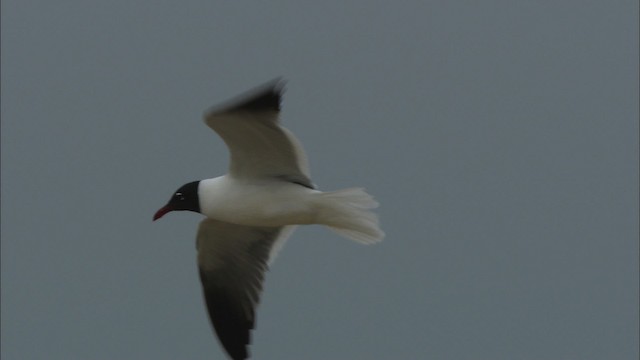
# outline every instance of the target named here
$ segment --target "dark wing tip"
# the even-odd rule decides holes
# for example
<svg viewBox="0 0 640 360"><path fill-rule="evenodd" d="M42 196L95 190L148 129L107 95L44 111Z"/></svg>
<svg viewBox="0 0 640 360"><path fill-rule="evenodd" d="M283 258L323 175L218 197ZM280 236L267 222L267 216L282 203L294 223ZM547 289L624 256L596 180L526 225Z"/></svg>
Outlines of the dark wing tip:
<svg viewBox="0 0 640 360"><path fill-rule="evenodd" d="M273 111L278 112L281 108L280 104L282 95L284 91L285 82L282 78L278 77L251 90L229 101L228 102L209 111L209 113L219 113L237 111Z"/></svg>
<svg viewBox="0 0 640 360"><path fill-rule="evenodd" d="M220 342L226 351L233 360L243 360L249 357L248 347L251 341L251 337L250 333L255 324L255 315L253 311L246 313L236 299L228 295L227 289L218 288L209 281L205 272L200 269L200 276L203 283L204 295L209 317Z"/></svg>

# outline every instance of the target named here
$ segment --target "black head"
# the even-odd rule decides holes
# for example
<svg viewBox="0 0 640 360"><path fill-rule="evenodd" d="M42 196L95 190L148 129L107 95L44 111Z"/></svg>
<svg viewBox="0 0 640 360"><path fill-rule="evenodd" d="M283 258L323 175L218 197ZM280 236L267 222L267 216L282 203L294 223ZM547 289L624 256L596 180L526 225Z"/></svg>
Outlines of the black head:
<svg viewBox="0 0 640 360"><path fill-rule="evenodd" d="M200 208L198 192L198 186L201 181L195 181L186 184L179 188L172 196L167 204L156 212L153 218L154 221L158 219L167 213L173 211L181 211L186 210L196 212L200 212Z"/></svg>

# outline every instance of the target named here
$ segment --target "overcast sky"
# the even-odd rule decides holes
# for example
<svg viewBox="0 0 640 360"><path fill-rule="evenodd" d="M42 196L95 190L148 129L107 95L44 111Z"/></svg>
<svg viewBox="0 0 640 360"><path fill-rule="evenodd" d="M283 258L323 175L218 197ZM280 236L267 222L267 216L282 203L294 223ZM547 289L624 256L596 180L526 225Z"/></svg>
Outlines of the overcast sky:
<svg viewBox="0 0 640 360"><path fill-rule="evenodd" d="M267 275L251 349L256 359L581 359L638 359L638 1L515 1L297 2L185 1L179 2L2 0L2 59L2 264L2 359L225 359L208 323L195 264L195 233L200 214L174 213L153 224L152 215L180 184L226 173L227 152L223 143L200 119L205 109L279 75L289 80L283 104L283 123L298 135L308 152L314 182L324 191L362 185L382 203L379 212L387 238L375 246L360 246L317 226L298 228Z"/></svg>

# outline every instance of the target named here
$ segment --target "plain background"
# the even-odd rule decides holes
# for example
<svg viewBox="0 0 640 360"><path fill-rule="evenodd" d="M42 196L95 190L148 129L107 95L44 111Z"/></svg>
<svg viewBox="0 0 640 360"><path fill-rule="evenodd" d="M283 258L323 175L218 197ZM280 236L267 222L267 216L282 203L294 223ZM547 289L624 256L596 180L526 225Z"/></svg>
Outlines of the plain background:
<svg viewBox="0 0 640 360"><path fill-rule="evenodd" d="M2 359L224 359L208 323L197 276L194 240L199 214L174 213L153 224L150 217L185 182L224 174L228 155L223 142L200 121L206 108L280 75L288 79L282 121L301 139L310 157L313 179L324 190L364 185L382 204L379 212L387 238L383 243L368 247L349 242L320 227L298 228L268 274L251 351L259 359L638 359L638 1L408 1L404 2L76 1L3 0L2 10Z"/></svg>

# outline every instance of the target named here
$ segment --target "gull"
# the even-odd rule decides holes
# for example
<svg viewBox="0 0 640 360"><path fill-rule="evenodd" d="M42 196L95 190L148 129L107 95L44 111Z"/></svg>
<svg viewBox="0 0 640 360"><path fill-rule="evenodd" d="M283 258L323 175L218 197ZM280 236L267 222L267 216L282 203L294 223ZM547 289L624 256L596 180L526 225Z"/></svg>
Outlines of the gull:
<svg viewBox="0 0 640 360"><path fill-rule="evenodd" d="M251 331L255 327L256 310L262 290L265 273L278 251L297 225L321 224L345 237L364 244L371 244L383 240L384 234L379 226L377 216L371 210L379 205L363 188L352 188L326 192L319 191L311 180L307 158L300 143L290 131L280 125L280 104L285 82L277 78L206 112L204 122L221 137L230 150L230 162L227 174L218 177L186 183L173 193L168 203L155 213L153 221L172 211L190 211L202 214L206 217L200 222L196 238L198 268L209 319L222 346L233 360L248 359Z"/></svg>

